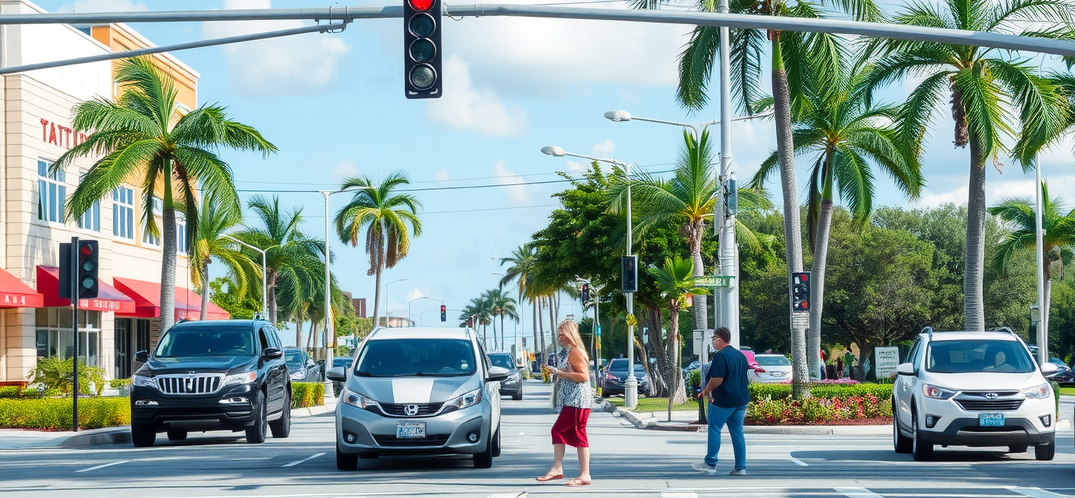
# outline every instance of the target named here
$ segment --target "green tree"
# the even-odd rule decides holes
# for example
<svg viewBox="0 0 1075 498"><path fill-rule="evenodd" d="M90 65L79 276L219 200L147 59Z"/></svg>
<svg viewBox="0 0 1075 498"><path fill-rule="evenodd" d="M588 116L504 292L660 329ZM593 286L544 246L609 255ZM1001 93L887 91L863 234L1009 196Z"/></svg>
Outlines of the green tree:
<svg viewBox="0 0 1075 498"><path fill-rule="evenodd" d="M651 266L646 268L647 273L653 277L669 314L669 328L668 355L672 360L667 370L661 374L666 379L671 379L668 409L668 420L671 420L671 413L673 405L685 403L687 399L682 373L680 367L681 343L679 335L679 314L687 303L688 295L701 295L708 294L708 290L696 287L692 280L692 261L679 257L667 259L661 268Z"/></svg>
<svg viewBox="0 0 1075 498"><path fill-rule="evenodd" d="M155 235L162 233L161 305L162 333L172 325L174 315L177 249L180 242L189 249L198 230L199 218L195 190L200 188L215 195L219 203L239 209L230 166L216 154L223 149L259 151L265 155L278 150L253 127L228 119L222 106L204 105L184 115L176 102L178 93L172 79L154 66L151 58L123 59L117 66L115 82L124 91L115 103L103 97L75 105L72 127L87 136L86 140L60 156L50 168L53 172L63 170L79 157L99 157L82 180L67 205L67 220L77 219L102 198L134 177L141 178L142 200L142 218L149 233ZM187 241L176 241L176 210L185 213L188 237ZM156 225L154 196L162 195L162 228Z"/></svg>
<svg viewBox="0 0 1075 498"><path fill-rule="evenodd" d="M540 347L543 352L545 346L543 340L539 342L538 331L538 318L537 301L531 283L534 277L537 253L532 243L526 243L514 250L511 256L500 259L500 265L511 264L505 270L505 275L498 284L502 287L514 281L518 290L518 303L523 304L525 300L531 302L533 315L533 350ZM544 339L543 333L541 339Z"/></svg>
<svg viewBox="0 0 1075 498"><path fill-rule="evenodd" d="M921 143L931 120L943 101L948 101L955 122L954 145L961 148L969 147L968 215L966 229L963 301L964 329L984 330L986 313L983 296L986 222L985 187L985 165L990 159L999 170L999 157L1007 152L1004 140L1015 134L1010 123L1021 122L1026 136L1041 135L1043 130L1056 130L1067 120L1063 96L1056 83L1038 75L1033 65L998 49L906 40L876 40L874 45L882 54L870 78L870 85L875 87L916 77L925 77L911 93L904 107L905 140ZM1072 8L1069 3L1040 1L946 0L940 4L916 3L906 8L892 20L900 24L970 31L1039 34L1042 25L1057 27L1071 18Z"/></svg>
<svg viewBox="0 0 1075 498"><path fill-rule="evenodd" d="M248 255L241 252L242 247L224 236L241 222L241 212L232 209L233 205L222 205L217 202L214 194L206 193L203 197L200 212L200 221L189 258L191 279L199 283L202 299L200 320L206 320L210 291L209 267L212 257L216 258L225 265L240 294L248 293L248 275L258 278L264 270L260 264L260 258L257 263Z"/></svg>
<svg viewBox="0 0 1075 498"><path fill-rule="evenodd" d="M227 312L234 319L252 319L254 315L261 307L260 299L247 292L239 293L237 284L230 278L221 277L213 280L209 284L213 302Z"/></svg>
<svg viewBox="0 0 1075 498"><path fill-rule="evenodd" d="M410 183L403 172L395 172L377 186L367 177L353 177L345 180L340 190L356 190L351 200L336 214L335 221L336 231L342 242L357 246L361 230L366 229L365 250L371 260L367 275L375 275L374 323L379 324L380 295L383 270L392 268L408 255L412 235L416 237L421 234L421 223L416 213L421 204L413 195L394 192L400 187Z"/></svg>

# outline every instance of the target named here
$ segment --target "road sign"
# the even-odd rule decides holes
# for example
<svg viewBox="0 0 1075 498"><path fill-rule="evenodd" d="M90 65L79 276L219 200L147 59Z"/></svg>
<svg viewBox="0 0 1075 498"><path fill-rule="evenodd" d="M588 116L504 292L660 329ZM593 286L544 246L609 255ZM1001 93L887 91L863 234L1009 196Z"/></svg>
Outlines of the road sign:
<svg viewBox="0 0 1075 498"><path fill-rule="evenodd" d="M730 287L735 276L727 275L710 275L706 276L700 276L692 278L695 286L701 287L720 288Z"/></svg>

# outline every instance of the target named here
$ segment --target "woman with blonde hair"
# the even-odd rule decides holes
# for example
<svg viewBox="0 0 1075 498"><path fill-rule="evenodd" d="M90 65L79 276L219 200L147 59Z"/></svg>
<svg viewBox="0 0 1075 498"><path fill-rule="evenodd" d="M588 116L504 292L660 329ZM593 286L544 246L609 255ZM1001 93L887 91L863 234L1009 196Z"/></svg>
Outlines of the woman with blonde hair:
<svg viewBox="0 0 1075 498"><path fill-rule="evenodd" d="M563 469L562 464L567 444L577 449L580 468L579 476L565 483L569 486L582 486L591 484L589 465L590 452L586 427L593 401L593 394L590 384L589 359L579 334L577 324L572 320L564 320L558 327L558 343L568 351L558 367L549 367L550 374L558 381L557 397L562 408L558 417L552 428L551 433L554 452L554 462L551 469L543 476L535 478L542 482L563 478Z"/></svg>

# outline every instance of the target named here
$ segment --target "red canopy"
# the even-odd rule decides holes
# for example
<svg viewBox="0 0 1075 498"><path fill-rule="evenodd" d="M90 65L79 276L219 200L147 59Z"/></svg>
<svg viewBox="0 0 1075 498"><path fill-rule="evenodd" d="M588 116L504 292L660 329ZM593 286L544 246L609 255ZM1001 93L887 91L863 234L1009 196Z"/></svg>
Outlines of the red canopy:
<svg viewBox="0 0 1075 498"><path fill-rule="evenodd" d="M79 299L79 308L84 310L113 311L120 315L135 313L135 301L123 293L104 282L99 280L98 285L98 298ZM59 272L58 267L37 266L38 291L44 296L44 307L67 307L71 305L70 299L58 298Z"/></svg>
<svg viewBox="0 0 1075 498"><path fill-rule="evenodd" d="M43 296L24 283L18 278L4 270L0 268L0 308L15 308L30 307L34 308L43 306Z"/></svg>
<svg viewBox="0 0 1075 498"><path fill-rule="evenodd" d="M114 282L117 288L135 299L136 311L128 316L143 317L160 317L160 301L161 285L157 283L122 277L114 277ZM201 305L201 295L184 287L175 287L175 319L191 319L196 320L200 318ZM208 306L207 319L228 319L231 315L218 306L210 302Z"/></svg>

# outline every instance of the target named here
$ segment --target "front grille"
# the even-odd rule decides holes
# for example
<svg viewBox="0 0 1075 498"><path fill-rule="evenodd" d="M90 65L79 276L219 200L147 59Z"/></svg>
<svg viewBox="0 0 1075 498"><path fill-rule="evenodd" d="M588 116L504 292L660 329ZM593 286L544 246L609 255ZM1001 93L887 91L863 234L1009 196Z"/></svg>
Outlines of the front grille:
<svg viewBox="0 0 1075 498"><path fill-rule="evenodd" d="M426 417L436 415L441 409L443 403L411 404L398 404L380 403L380 407L386 415L396 417ZM406 406L417 405L417 413L411 415L406 413Z"/></svg>
<svg viewBox="0 0 1075 498"><path fill-rule="evenodd" d="M449 435L430 435L424 438L398 438L394 435L375 435L374 438L378 445L388 447L415 446L441 446L447 443Z"/></svg>
<svg viewBox="0 0 1075 498"><path fill-rule="evenodd" d="M190 374L160 375L156 376L157 389L166 394L190 395L209 394L214 393L220 389L224 378L224 373L211 373L209 374Z"/></svg>
<svg viewBox="0 0 1075 498"><path fill-rule="evenodd" d="M1018 409L1023 401L1022 399L994 400L990 400L956 399L957 403L965 410L970 411L1010 411Z"/></svg>

